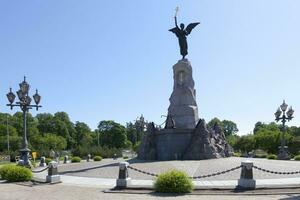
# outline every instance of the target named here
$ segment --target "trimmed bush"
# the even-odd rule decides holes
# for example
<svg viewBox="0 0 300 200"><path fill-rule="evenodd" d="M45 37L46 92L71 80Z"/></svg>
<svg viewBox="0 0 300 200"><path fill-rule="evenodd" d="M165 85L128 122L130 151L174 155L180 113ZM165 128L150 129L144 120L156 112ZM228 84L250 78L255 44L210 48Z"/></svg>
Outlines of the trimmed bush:
<svg viewBox="0 0 300 200"><path fill-rule="evenodd" d="M46 158L45 161L45 162L47 165L53 160L50 158Z"/></svg>
<svg viewBox="0 0 300 200"><path fill-rule="evenodd" d="M1 178L6 180L10 182L14 182L29 181L31 180L33 176L31 170L27 168L19 166L13 165L6 165L0 169L0 174Z"/></svg>
<svg viewBox="0 0 300 200"><path fill-rule="evenodd" d="M192 191L194 186L191 180L187 175L187 174L181 171L176 170L172 170L157 176L159 177L155 180L154 187L156 192L167 193L188 193Z"/></svg>
<svg viewBox="0 0 300 200"><path fill-rule="evenodd" d="M77 163L81 162L81 158L77 156L73 157L72 156L71 163Z"/></svg>
<svg viewBox="0 0 300 200"><path fill-rule="evenodd" d="M123 159L128 159L128 156L123 156Z"/></svg>
<svg viewBox="0 0 300 200"><path fill-rule="evenodd" d="M294 160L299 161L300 161L300 155L298 155L294 157Z"/></svg>
<svg viewBox="0 0 300 200"><path fill-rule="evenodd" d="M92 159L95 161L101 161L102 159L102 157L100 156L96 156Z"/></svg>
<svg viewBox="0 0 300 200"><path fill-rule="evenodd" d="M274 159L272 160L277 159L277 156L275 154L271 154L267 156L267 159Z"/></svg>

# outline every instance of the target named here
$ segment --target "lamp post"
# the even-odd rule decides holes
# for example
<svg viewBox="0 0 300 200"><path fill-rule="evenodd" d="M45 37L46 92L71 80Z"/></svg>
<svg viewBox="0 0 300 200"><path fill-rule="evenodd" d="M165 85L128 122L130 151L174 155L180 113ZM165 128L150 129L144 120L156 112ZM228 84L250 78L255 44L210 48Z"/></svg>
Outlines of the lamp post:
<svg viewBox="0 0 300 200"><path fill-rule="evenodd" d="M6 124L7 138L7 150L9 154L10 149L10 145L9 140L10 140L9 135L8 120L8 114L6 114Z"/></svg>
<svg viewBox="0 0 300 200"><path fill-rule="evenodd" d="M278 159L281 160L288 160L289 158L288 151L288 147L286 146L286 142L284 136L286 129L285 123L288 121L292 120L294 112L294 111L291 106L289 108L287 112L288 105L283 101L282 105L278 108L276 112L274 113L276 122L281 121L283 126L283 131L281 132L280 143L281 144L279 148Z"/></svg>
<svg viewBox="0 0 300 200"><path fill-rule="evenodd" d="M9 93L6 95L9 102L8 106L12 109L16 106L21 108L20 109L22 110L23 114L23 132L22 145L20 150L21 158L22 161L18 164L23 165L28 167L32 165L31 164L29 160L29 156L30 150L28 147L27 135L26 122L26 115L29 110L29 109L36 108L37 111L39 107L42 107L38 104L40 103L41 97L38 93L37 89L36 92L33 96L34 102L35 100L35 105L31 105L31 97L29 96L29 92L30 86L26 81L26 77L24 77L24 80L19 85L20 88L16 93L18 97L19 101L15 103L14 103L16 95L13 93L11 87Z"/></svg>

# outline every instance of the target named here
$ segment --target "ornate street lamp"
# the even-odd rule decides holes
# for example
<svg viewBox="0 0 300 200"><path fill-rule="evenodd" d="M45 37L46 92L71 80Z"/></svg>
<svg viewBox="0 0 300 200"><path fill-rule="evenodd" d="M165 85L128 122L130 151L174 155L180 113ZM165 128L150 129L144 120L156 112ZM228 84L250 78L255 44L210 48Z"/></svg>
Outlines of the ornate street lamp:
<svg viewBox="0 0 300 200"><path fill-rule="evenodd" d="M26 77L24 77L24 81L19 84L20 89L16 92L18 97L19 101L14 104L14 102L16 97L17 96L13 93L11 87L9 93L6 95L9 102L8 106L12 109L16 106L21 108L21 109L23 113L23 133L22 146L20 150L21 155L21 159L22 161L18 164L23 165L28 167L32 165L31 164L29 160L29 156L30 150L28 147L27 135L26 122L26 113L30 110L28 109L36 108L36 111L37 109L43 106L39 105L41 98L41 97L38 93L37 89L36 92L33 96L34 102L35 100L35 105L30 104L32 100L29 94L30 86L26 81Z"/></svg>
<svg viewBox="0 0 300 200"><path fill-rule="evenodd" d="M286 142L284 136L284 134L286 131L285 123L288 121L292 120L294 117L293 118L294 111L291 106L289 108L287 112L286 111L288 107L284 100L281 106L280 106L274 114L275 116L275 120L278 121L276 122L281 121L283 126L283 130L281 133L280 141L281 145L279 148L278 159L283 160L285 160L289 159L288 151L288 147L286 146Z"/></svg>

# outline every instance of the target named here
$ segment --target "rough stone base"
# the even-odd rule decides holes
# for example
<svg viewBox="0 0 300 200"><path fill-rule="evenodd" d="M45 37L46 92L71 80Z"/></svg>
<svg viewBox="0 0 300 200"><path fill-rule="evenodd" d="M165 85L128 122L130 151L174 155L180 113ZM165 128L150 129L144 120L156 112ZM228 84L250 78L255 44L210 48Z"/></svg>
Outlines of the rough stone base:
<svg viewBox="0 0 300 200"><path fill-rule="evenodd" d="M190 143L191 137L192 137L193 129L163 129L156 132L156 160L179 160L183 159L183 154L186 148Z"/></svg>
<svg viewBox="0 0 300 200"><path fill-rule="evenodd" d="M198 123L195 129L161 129L159 130L155 128L153 123L148 124L148 129L142 140L138 154L138 158L144 160L198 160L215 158L228 157L230 156L230 147L227 143L224 134L218 124L213 127L207 127L205 121L201 119Z"/></svg>

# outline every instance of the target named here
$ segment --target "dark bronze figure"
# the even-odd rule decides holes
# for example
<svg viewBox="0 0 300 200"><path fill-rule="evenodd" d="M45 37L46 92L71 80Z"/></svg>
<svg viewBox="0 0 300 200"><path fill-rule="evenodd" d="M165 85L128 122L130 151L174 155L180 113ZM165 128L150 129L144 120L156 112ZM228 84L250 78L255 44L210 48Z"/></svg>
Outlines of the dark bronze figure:
<svg viewBox="0 0 300 200"><path fill-rule="evenodd" d="M180 49L180 53L183 57L182 58L183 60L188 53L188 46L186 36L190 34L193 29L194 28L199 24L201 24L198 22L194 23L190 23L185 29L185 27L183 23L180 24L180 28L178 27L177 22L177 17L176 17L178 10L178 8L176 8L175 19L175 27L169 30L170 31L174 33L177 37L179 42Z"/></svg>

